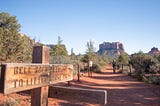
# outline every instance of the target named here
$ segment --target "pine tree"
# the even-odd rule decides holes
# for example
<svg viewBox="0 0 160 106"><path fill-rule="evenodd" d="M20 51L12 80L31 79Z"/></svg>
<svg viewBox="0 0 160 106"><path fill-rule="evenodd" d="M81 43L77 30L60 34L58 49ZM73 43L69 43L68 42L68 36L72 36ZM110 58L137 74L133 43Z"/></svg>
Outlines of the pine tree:
<svg viewBox="0 0 160 106"><path fill-rule="evenodd" d="M31 56L32 44L29 37L25 36L22 36L20 33L19 35L20 25L17 20L15 16L11 16L7 13L2 12L4 13L0 13L0 61L12 62L16 62L25 61L30 59L31 61Z"/></svg>

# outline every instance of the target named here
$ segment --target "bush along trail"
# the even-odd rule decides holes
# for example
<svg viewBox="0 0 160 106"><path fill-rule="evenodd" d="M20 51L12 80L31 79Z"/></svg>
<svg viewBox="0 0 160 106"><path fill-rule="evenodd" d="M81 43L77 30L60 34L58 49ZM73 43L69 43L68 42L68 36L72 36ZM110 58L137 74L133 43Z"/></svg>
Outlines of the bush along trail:
<svg viewBox="0 0 160 106"><path fill-rule="evenodd" d="M142 82L141 82L136 79L126 75L117 73L113 75L113 71L111 67L109 66L105 68L101 74L93 73L93 77L89 79L86 73L83 77L82 76L80 82L74 81L73 83L72 81L72 86L77 87L86 88L103 89L107 90L107 106L160 106L160 86L158 85L149 84Z"/></svg>

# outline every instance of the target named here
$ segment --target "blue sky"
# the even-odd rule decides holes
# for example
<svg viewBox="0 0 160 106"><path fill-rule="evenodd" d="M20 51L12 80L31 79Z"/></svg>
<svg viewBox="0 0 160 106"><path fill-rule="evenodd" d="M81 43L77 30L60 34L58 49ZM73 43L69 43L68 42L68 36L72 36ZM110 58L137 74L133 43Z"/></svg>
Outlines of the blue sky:
<svg viewBox="0 0 160 106"><path fill-rule="evenodd" d="M11 15L17 16L18 22L22 25L20 32L26 34L32 38L36 37L36 39L45 44L56 44L59 35L62 38L63 42L66 46L69 53L72 47L76 54L81 53L85 53L86 49L86 45L87 41L93 40L97 51L99 48L99 44L104 42L122 42L124 45L125 51L130 54L137 52L141 50L144 52L148 52L152 47L158 47L160 50L160 0L13 0L15 1L9 0L0 0L0 12L7 12Z"/></svg>

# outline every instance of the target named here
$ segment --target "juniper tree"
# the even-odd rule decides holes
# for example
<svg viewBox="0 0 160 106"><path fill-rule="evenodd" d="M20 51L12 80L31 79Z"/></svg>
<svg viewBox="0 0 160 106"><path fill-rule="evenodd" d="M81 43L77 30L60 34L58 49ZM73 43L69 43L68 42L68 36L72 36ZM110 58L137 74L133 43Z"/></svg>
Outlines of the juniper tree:
<svg viewBox="0 0 160 106"><path fill-rule="evenodd" d="M20 27L20 23L19 25L17 18L16 20L16 16L11 16L7 13L2 12L1 14L0 12L0 61L15 62L22 61L31 60L32 46L32 41L31 43L30 38L25 35L26 36L22 36L21 34L19 34Z"/></svg>

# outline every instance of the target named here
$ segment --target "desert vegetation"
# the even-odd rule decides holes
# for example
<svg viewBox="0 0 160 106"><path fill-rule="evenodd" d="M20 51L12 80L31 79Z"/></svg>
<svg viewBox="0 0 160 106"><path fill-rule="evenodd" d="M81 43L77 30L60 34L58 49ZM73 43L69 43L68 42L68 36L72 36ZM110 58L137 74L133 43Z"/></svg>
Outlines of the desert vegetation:
<svg viewBox="0 0 160 106"><path fill-rule="evenodd" d="M33 40L31 40L28 36L19 33L20 27L20 25L17 20L15 16L12 16L7 13L2 12L1 14L0 12L0 62L31 62L32 54L32 48L34 44Z"/></svg>
<svg viewBox="0 0 160 106"><path fill-rule="evenodd" d="M65 45L61 42L63 41L59 35L58 37L57 44L56 44L51 48L50 49L50 54L51 58L50 61L51 64L74 64L75 69L75 73L77 73L77 66L79 65L81 66L81 70L87 70L88 65L89 61L93 61L93 70L94 72L98 72L100 73L102 68L107 64L111 64L112 60L116 60L117 66L117 67L120 71L121 72L126 73L137 78L146 82L159 84L160 82L160 76L159 78L160 70L160 55L153 55L141 52L136 53L129 55L125 53L121 53L118 57L107 57L107 52L103 50L103 53L99 54L97 53L95 48L94 46L94 42L90 40L90 41L86 42L86 53L84 54L80 54L76 55L73 49L71 50L71 54L69 55ZM0 62L31 62L32 56L32 50L34 45L43 45L45 44L41 44L34 39L32 39L26 35L24 34L19 33L21 26L16 18L16 16L12 16L8 13L6 13L2 12L1 14L0 12Z"/></svg>
<svg viewBox="0 0 160 106"><path fill-rule="evenodd" d="M73 47L71 50L71 54L68 54L68 52L65 45L62 41L63 41L59 35L58 38L57 44L56 44L51 48L50 49L50 63L53 64L73 64L74 68L74 75L78 75L77 74L80 67L80 71L87 72L88 70L89 61L93 61L92 71L96 73L101 73L103 68L108 64L112 65L111 64L114 59L116 62L117 68L120 72L131 76L147 83L158 84L160 84L160 54L152 55L147 53L139 52L129 55L126 53L121 53L119 56L115 57L108 57L106 51L104 51L100 54L97 53L95 48L94 46L94 42L90 40L90 41L86 42L86 50L85 54L81 54L75 55ZM19 62L30 63L32 59L32 52L33 46L38 45L46 45L39 42L36 42L36 40L31 38L24 34L19 33L21 26L15 16L11 16L10 14L2 12L1 14L0 12L0 61L1 63L6 62ZM4 100L3 106L17 106L20 102L20 100L14 99L12 98L8 98L5 102Z"/></svg>
<svg viewBox="0 0 160 106"><path fill-rule="evenodd" d="M160 64L159 57L160 55L152 55L144 53L141 50L140 52L132 54L133 55L128 56L123 54L118 57L117 59L118 67L120 70L120 72L130 75L140 80L142 80L148 83L160 84Z"/></svg>

